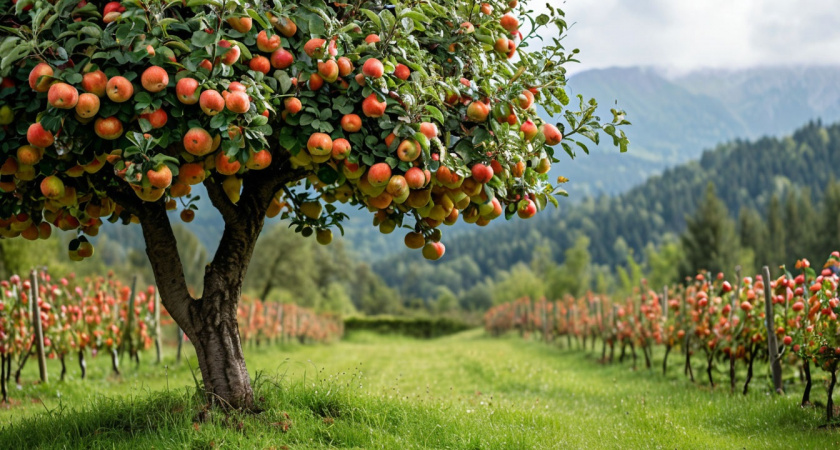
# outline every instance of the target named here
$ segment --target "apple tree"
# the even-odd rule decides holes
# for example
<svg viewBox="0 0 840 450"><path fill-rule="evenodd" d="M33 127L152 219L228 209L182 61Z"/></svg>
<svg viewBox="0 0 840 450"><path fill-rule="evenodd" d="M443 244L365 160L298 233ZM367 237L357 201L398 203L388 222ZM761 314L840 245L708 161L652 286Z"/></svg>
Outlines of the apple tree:
<svg viewBox="0 0 840 450"><path fill-rule="evenodd" d="M539 14L514 1L420 0L407 1L357 0L346 3L315 0L248 2L236 0L0 0L0 234L4 238L47 239L53 227L79 234L70 244L70 259L89 257L94 250L87 237L96 235L103 221L140 225L164 306L194 344L206 392L214 404L251 409L254 399L239 339L236 316L242 282L265 218L281 215L300 233L327 244L345 216L332 203L341 202L369 209L383 232L406 228L405 244L433 260L444 255L439 226L462 220L482 226L499 217L529 218L565 193L548 178L558 148L571 155L585 147L576 137L597 141L603 130L623 152L629 141L617 127L626 124L623 112L613 110L614 119L600 124L594 100L576 99L569 109L564 65L577 55L560 44L567 27L562 11L548 6ZM205 270L203 295L196 299L188 292L168 212L180 209L180 219L189 223L197 206L190 189L200 183L226 223L217 253ZM537 105L543 110L557 121L541 119Z"/></svg>

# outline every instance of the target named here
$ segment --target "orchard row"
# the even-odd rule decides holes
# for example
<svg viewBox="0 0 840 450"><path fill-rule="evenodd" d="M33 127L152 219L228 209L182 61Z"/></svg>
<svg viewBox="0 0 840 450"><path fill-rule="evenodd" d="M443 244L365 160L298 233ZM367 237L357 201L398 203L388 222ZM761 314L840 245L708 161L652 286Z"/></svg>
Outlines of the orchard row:
<svg viewBox="0 0 840 450"><path fill-rule="evenodd" d="M7 385L14 373L14 380L19 386L21 372L28 360L37 358L39 352L38 337L41 336L44 357L61 361L60 379L64 380L67 370L65 360L69 354L77 358L83 380L86 375L86 356L95 357L103 353L111 356L113 372L119 376L119 356L125 353L139 364L140 353L155 347L160 362L161 326L174 324L162 307L154 285L141 289L123 283L112 276L80 279L72 275L56 280L44 271L35 278L23 279L15 274L8 280L0 281L0 362L3 400L7 400ZM339 338L343 332L343 325L339 318L317 314L310 310L292 304L270 303L254 300L240 306L238 314L243 339L270 342L298 340L302 343L323 342ZM37 310L32 301L35 295L37 289ZM42 372L42 382L47 380Z"/></svg>
<svg viewBox="0 0 840 450"><path fill-rule="evenodd" d="M571 297L556 301L523 299L496 306L485 314L485 329L495 336L517 328L521 334L540 333L547 342L565 336L569 346L575 341L586 349L588 339L593 349L597 340L602 341L601 358L603 362L613 362L616 347L620 348L619 361L623 361L629 347L635 369L637 348L642 351L647 369L651 369L653 347L664 347L663 372L667 372L669 355L678 349L685 357L684 372L694 381L691 359L698 356L704 357L709 384L714 387L715 364L728 365L730 389L735 392L738 366L746 366L743 394L747 392L757 364L769 364L776 392L783 393L782 366L799 373L806 384L801 404L810 405L811 367L815 366L829 373L831 379L828 392L827 415L829 422L833 417L832 395L840 359L840 337L837 317L840 312L837 269L840 265L840 253L834 251L822 269L813 269L805 259L796 262L797 275L787 271L777 279L770 279L768 270L762 275L726 279L724 274L701 273L684 284L657 292L647 287L646 282L632 296L622 300L591 294L579 300Z"/></svg>

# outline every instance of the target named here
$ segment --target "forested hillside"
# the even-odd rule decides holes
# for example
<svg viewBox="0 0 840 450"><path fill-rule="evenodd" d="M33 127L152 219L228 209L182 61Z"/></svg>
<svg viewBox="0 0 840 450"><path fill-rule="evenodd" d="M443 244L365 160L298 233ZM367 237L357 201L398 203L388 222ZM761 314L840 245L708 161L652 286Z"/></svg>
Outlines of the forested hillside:
<svg viewBox="0 0 840 450"><path fill-rule="evenodd" d="M588 199L576 205L561 202L561 207L534 221L512 222L481 233L468 233L447 242L447 258L437 263L425 263L402 253L376 263L373 268L406 297L432 298L439 293L439 286L445 286L453 292L464 292L486 277L491 277L521 262L530 263L538 251L547 252L551 259L560 262L564 253L582 235L588 238L592 262L612 267L625 264L630 251L638 257L649 243L658 244L671 232L671 236L683 232L686 215L694 213L709 183L713 184L733 220L742 208L752 208L764 213L773 195L784 197L787 192L806 190L809 201L815 203L822 198L825 187L840 174L840 124L824 126L818 122L812 122L785 138L764 138L752 141L738 140L704 153L700 159L668 170L620 196Z"/></svg>

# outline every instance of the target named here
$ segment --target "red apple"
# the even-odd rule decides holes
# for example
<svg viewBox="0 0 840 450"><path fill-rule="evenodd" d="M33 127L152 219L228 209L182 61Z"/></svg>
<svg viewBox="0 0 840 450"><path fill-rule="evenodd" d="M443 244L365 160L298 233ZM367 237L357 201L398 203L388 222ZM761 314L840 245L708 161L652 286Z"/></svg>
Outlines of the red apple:
<svg viewBox="0 0 840 450"><path fill-rule="evenodd" d="M106 82L106 93L110 100L116 103L120 103L128 101L132 96L134 92L134 88L130 81L121 76L115 76Z"/></svg>
<svg viewBox="0 0 840 450"><path fill-rule="evenodd" d="M101 138L107 140L114 140L120 137L123 132L123 126L120 120L115 117L110 117L106 118L97 118L94 124L94 132Z"/></svg>
<svg viewBox="0 0 840 450"><path fill-rule="evenodd" d="M151 66L144 71L141 77L141 84L143 88L150 92L155 93L163 91L167 86L169 82L169 78L167 72L162 67L156 66Z"/></svg>
<svg viewBox="0 0 840 450"><path fill-rule="evenodd" d="M215 116L224 110L226 104L225 100L219 92L215 90L206 90L201 92L199 99L199 105L203 112L209 116Z"/></svg>
<svg viewBox="0 0 840 450"><path fill-rule="evenodd" d="M175 89L178 100L183 104L190 105L196 104L199 100L201 91L199 86L199 82L192 78L186 77L181 79L176 83L176 87Z"/></svg>
<svg viewBox="0 0 840 450"><path fill-rule="evenodd" d="M58 82L51 85L48 92L48 103L52 106L59 109L73 109L79 101L79 94L76 88L66 83Z"/></svg>

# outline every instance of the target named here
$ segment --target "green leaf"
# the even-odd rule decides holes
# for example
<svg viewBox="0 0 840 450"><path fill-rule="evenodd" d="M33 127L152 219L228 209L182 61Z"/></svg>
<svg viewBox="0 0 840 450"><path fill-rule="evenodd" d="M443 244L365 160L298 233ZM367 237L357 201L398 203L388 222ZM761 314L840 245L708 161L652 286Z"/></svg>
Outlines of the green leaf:
<svg viewBox="0 0 840 450"><path fill-rule="evenodd" d="M367 9L361 8L360 11L361 12L367 16L376 26L379 30L382 30L382 21L378 15L372 11Z"/></svg>
<svg viewBox="0 0 840 450"><path fill-rule="evenodd" d="M192 45L196 47L206 47L216 42L216 35L205 32L203 29L194 32L192 36L191 41Z"/></svg>
<svg viewBox="0 0 840 450"><path fill-rule="evenodd" d="M327 165L321 165L318 171L317 176L321 181L328 185L334 183L338 179L339 175L333 168Z"/></svg>
<svg viewBox="0 0 840 450"><path fill-rule="evenodd" d="M427 112L432 118L436 120L442 125L444 124L445 120L443 114L437 107L430 105L426 105L425 108Z"/></svg>

